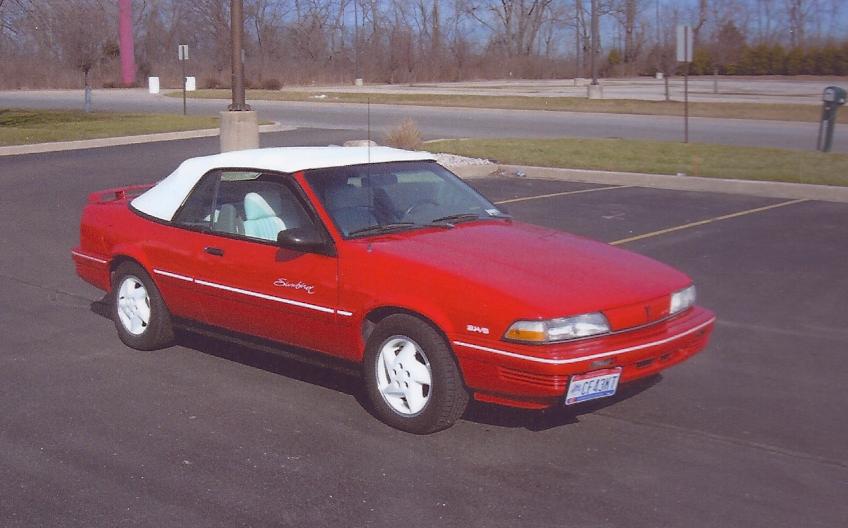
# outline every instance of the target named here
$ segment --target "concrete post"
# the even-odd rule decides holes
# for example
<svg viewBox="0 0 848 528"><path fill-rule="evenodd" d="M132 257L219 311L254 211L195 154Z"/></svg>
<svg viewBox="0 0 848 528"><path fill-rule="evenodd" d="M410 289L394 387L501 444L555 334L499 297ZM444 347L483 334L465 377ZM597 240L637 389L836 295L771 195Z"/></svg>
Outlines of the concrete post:
<svg viewBox="0 0 848 528"><path fill-rule="evenodd" d="M220 143L221 152L259 148L258 118L255 111L242 111L238 112L230 111L220 111L221 122Z"/></svg>
<svg viewBox="0 0 848 528"><path fill-rule="evenodd" d="M601 84L589 84L587 87L587 95L589 99L603 99L603 90Z"/></svg>

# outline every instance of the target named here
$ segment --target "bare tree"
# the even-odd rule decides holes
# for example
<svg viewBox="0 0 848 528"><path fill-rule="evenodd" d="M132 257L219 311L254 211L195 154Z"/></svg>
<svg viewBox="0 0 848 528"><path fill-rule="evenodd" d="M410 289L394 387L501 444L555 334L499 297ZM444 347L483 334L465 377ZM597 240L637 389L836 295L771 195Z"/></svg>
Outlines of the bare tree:
<svg viewBox="0 0 848 528"><path fill-rule="evenodd" d="M633 75L635 72L635 64L637 60L640 44L637 31L637 16L641 7L639 0L617 0L609 7L609 11L619 23L623 34L624 48L623 53L624 71L626 75Z"/></svg>
<svg viewBox="0 0 848 528"><path fill-rule="evenodd" d="M547 19L552 0L502 0L495 2L478 0L469 2L467 9L469 14L481 24L492 32L493 40L503 46L510 57L528 56L532 53L536 39L543 24Z"/></svg>
<svg viewBox="0 0 848 528"><path fill-rule="evenodd" d="M83 74L83 83L85 90L85 111L91 111L90 74L92 69L105 59L117 57L118 53L116 24L110 23L114 18L115 4L105 4L98 0L67 0L63 2L37 3L27 4L27 13L31 27L35 29L35 37L39 45L53 53L55 58L79 71ZM91 27L100 28L92 32Z"/></svg>
<svg viewBox="0 0 848 528"><path fill-rule="evenodd" d="M790 45L793 47L802 47L805 42L806 27L808 20L810 10L814 3L809 0L785 0L785 7L787 18L787 22L790 39Z"/></svg>
<svg viewBox="0 0 848 528"><path fill-rule="evenodd" d="M696 22L692 27L692 33L693 47L698 47L700 43L701 32L708 20L709 8L707 0L698 0L698 4Z"/></svg>
<svg viewBox="0 0 848 528"><path fill-rule="evenodd" d="M590 0L244 0L247 27L245 35L245 72L262 86L273 87L286 83L349 82L353 72L374 81L405 82L448 79L493 78L514 75L535 78L587 76L592 50ZM810 71L821 63L839 71L846 26L840 11L846 0L690 0L682 3L665 0L592 0L602 33L596 44L622 53L622 66L611 72L631 74L656 70L674 73L673 47L674 23L692 21L702 64L738 64L741 71L761 71L781 62L779 46L792 46L793 72ZM115 2L111 0L0 0L0 85L5 88L32 86L58 87L105 84L117 79ZM192 52L189 67L205 86L226 85L228 77L221 73L229 68L229 0L135 0L134 9L135 50L140 74L161 76L164 87L177 85L181 75L176 57L176 44L189 44ZM828 60L814 60L827 48ZM643 49L648 39L657 43L649 50ZM359 23L352 27L354 9ZM757 68L751 68L752 57L757 58Z"/></svg>
<svg viewBox="0 0 848 528"><path fill-rule="evenodd" d="M291 9L289 2L285 2L269 0L249 0L245 6L245 13L246 23L252 27L252 36L256 44L256 56L258 63L258 78L261 85L269 60L278 50L278 44L281 38L280 31L284 20Z"/></svg>

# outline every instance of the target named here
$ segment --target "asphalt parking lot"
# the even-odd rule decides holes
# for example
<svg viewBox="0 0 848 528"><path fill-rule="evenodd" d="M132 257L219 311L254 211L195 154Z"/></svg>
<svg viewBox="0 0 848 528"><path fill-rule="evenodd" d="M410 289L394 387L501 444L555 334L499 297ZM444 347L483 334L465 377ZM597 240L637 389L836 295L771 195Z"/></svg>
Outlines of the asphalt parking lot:
<svg viewBox="0 0 848 528"><path fill-rule="evenodd" d="M650 383L628 388L615 398L569 412L529 413L475 404L455 427L427 438L408 435L383 426L363 409L356 378L294 363L266 352L188 335L173 349L145 354L122 346L111 323L93 309L101 294L75 277L69 253L78 240L78 217L87 194L98 189L159 179L186 157L216 152L216 138L0 158L0 408L0 526L576 526L609 527L841 526L848 517L848 424L845 419L848 336L848 233L848 204L507 178L474 180L473 185L522 220L607 241L671 264L691 275L699 287L700 302L716 312L719 319L709 349ZM355 131L300 130L262 136L266 144L328 144L359 136Z"/></svg>

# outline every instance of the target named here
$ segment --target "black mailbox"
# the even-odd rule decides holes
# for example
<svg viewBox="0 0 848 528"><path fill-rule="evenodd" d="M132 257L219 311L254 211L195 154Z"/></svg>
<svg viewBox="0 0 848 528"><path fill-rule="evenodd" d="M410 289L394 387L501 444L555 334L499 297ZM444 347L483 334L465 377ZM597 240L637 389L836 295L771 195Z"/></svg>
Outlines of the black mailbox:
<svg viewBox="0 0 848 528"><path fill-rule="evenodd" d="M824 89L822 97L823 105L822 116L819 129L817 143L817 150L828 152L831 150L836 117L838 108L846 103L846 90L840 87L834 86L830 86Z"/></svg>

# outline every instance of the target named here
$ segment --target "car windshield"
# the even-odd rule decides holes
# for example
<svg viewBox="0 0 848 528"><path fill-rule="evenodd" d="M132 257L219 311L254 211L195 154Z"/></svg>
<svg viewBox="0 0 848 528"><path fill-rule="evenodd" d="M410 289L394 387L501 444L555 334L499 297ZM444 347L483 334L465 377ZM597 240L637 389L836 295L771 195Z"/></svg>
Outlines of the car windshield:
<svg viewBox="0 0 848 528"><path fill-rule="evenodd" d="M433 161L384 163L312 170L305 175L308 183L316 193L335 224L345 237L367 236L428 226L451 227L456 223L495 218L503 218L508 216L452 173Z"/></svg>

